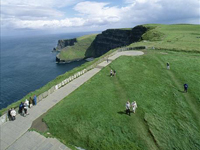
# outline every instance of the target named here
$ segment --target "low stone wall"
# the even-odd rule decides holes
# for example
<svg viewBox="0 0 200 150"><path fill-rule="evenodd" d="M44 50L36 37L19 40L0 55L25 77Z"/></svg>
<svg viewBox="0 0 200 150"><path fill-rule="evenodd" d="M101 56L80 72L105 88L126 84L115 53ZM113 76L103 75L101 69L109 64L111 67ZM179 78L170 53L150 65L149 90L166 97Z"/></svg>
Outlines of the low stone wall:
<svg viewBox="0 0 200 150"><path fill-rule="evenodd" d="M147 47L145 46L138 46L136 47L129 47L119 48L118 50L119 52L122 51L137 50L147 49Z"/></svg>

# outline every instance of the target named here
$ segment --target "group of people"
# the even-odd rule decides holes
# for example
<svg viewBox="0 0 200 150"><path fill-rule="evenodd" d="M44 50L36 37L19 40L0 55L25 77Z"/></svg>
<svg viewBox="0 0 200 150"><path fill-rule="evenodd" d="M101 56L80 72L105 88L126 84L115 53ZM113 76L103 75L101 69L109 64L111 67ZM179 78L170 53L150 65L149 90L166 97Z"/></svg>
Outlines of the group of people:
<svg viewBox="0 0 200 150"><path fill-rule="evenodd" d="M137 112L136 111L137 105L136 101L133 101L130 105L130 103L131 102L127 101L125 106L126 110L126 114L128 114L130 116L131 109L130 111L131 107L132 106L133 113Z"/></svg>
<svg viewBox="0 0 200 150"><path fill-rule="evenodd" d="M187 92L188 88L188 84L186 83L182 86L184 86L184 92L188 93ZM167 64L166 63L167 66L168 71L170 69L170 65L168 61Z"/></svg>
<svg viewBox="0 0 200 150"><path fill-rule="evenodd" d="M111 69L110 74L111 77L116 75L116 71Z"/></svg>
<svg viewBox="0 0 200 150"><path fill-rule="evenodd" d="M22 116L26 117L25 116L29 114L28 111L28 109L32 107L32 106L37 104L37 98L35 94L32 100L31 96L28 101L26 98L25 102L21 102L19 106L19 112ZM15 109L14 108L10 108L12 109L9 109L8 114L9 119L13 121L16 119L16 115L17 113Z"/></svg>

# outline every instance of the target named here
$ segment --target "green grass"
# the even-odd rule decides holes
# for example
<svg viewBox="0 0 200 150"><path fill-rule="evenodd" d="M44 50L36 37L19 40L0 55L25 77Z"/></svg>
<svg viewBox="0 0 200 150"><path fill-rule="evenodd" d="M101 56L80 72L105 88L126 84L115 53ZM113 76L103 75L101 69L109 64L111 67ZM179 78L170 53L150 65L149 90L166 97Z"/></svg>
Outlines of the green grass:
<svg viewBox="0 0 200 150"><path fill-rule="evenodd" d="M142 38L144 41L139 42L131 44L130 46L143 46L154 47L157 49L165 49L179 51L187 51L191 52L197 51L195 52L200 52L200 25L178 24L180 25L160 25L156 24L154 25L143 25L149 28L149 31L144 34L143 34Z"/></svg>
<svg viewBox="0 0 200 150"><path fill-rule="evenodd" d="M88 56L85 55L86 51L90 48L91 44L95 38L97 34L93 34L91 35L87 35L77 38L77 42L72 46L68 47L62 49L59 55L59 58L62 60L69 61L73 60L82 59L86 57L90 57L89 53Z"/></svg>
<svg viewBox="0 0 200 150"><path fill-rule="evenodd" d="M200 62L200 54L192 53L175 52L167 51L168 54L163 54L158 51L147 51L145 55L136 57L121 57L116 60L109 66L102 69L99 73L59 103L47 113L44 119L47 124L52 135L59 139L64 143L82 147L86 149L95 150L118 150L139 149L150 150L163 149L167 150L176 149L200 149L200 119L199 115L200 111L199 107L200 87L200 78L199 74ZM127 100L131 101L136 100L138 104L138 108L135 114L131 114L131 117L124 114L125 104ZM118 72L116 77L109 77L109 72L112 67ZM189 89L188 93L182 93L183 86L186 81L189 85ZM171 70L166 70L166 62L170 62Z"/></svg>

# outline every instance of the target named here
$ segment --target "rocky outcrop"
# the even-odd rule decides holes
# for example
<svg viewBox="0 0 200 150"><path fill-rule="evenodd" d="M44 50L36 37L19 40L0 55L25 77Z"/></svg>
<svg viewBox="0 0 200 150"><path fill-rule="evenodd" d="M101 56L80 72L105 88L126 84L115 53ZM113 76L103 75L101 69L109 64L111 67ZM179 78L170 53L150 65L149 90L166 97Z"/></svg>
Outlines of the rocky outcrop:
<svg viewBox="0 0 200 150"><path fill-rule="evenodd" d="M85 58L92 57L98 57L104 54L110 50L116 48L126 46L131 44L132 43L137 42L142 39L142 35L147 31L147 28L141 25L142 26L137 26L131 29L109 29L105 31L104 31L100 34L97 35L95 39L86 51L85 54ZM76 41L77 43L77 40L75 39L70 39L68 40L59 40L57 46L56 50L60 50L68 46L73 46ZM59 55L57 55L56 60L56 61L61 63L63 61L64 63L64 60L60 60Z"/></svg>
<svg viewBox="0 0 200 150"><path fill-rule="evenodd" d="M104 54L110 50L115 48L124 46L129 45L134 42L138 42L141 38L143 34L147 31L147 28L146 28L142 26L137 26L132 29L132 30L114 29L109 29L105 31L101 32L103 33L98 35L97 36L92 44L94 51L94 57L96 57L100 56Z"/></svg>
<svg viewBox="0 0 200 150"><path fill-rule="evenodd" d="M73 46L76 41L77 43L77 39L75 37L74 39L60 40L58 40L58 44L57 45L56 50L60 50L68 46Z"/></svg>

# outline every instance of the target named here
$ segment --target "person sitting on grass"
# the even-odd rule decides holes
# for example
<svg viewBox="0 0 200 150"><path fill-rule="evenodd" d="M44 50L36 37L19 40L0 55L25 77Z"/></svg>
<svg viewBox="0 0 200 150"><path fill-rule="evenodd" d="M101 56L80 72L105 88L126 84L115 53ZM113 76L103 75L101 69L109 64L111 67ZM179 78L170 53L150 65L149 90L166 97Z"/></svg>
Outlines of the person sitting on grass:
<svg viewBox="0 0 200 150"><path fill-rule="evenodd" d="M185 83L184 86L184 92L186 92L187 94L188 84Z"/></svg>
<svg viewBox="0 0 200 150"><path fill-rule="evenodd" d="M13 121L16 119L16 112L14 108L13 107L10 113L11 117Z"/></svg>
<svg viewBox="0 0 200 150"><path fill-rule="evenodd" d="M133 109L133 113L135 113L137 106L136 100L135 102L134 100L131 104L131 105Z"/></svg>
<svg viewBox="0 0 200 150"><path fill-rule="evenodd" d="M130 102L128 100L125 107L126 107L126 115L127 113L130 117Z"/></svg>

